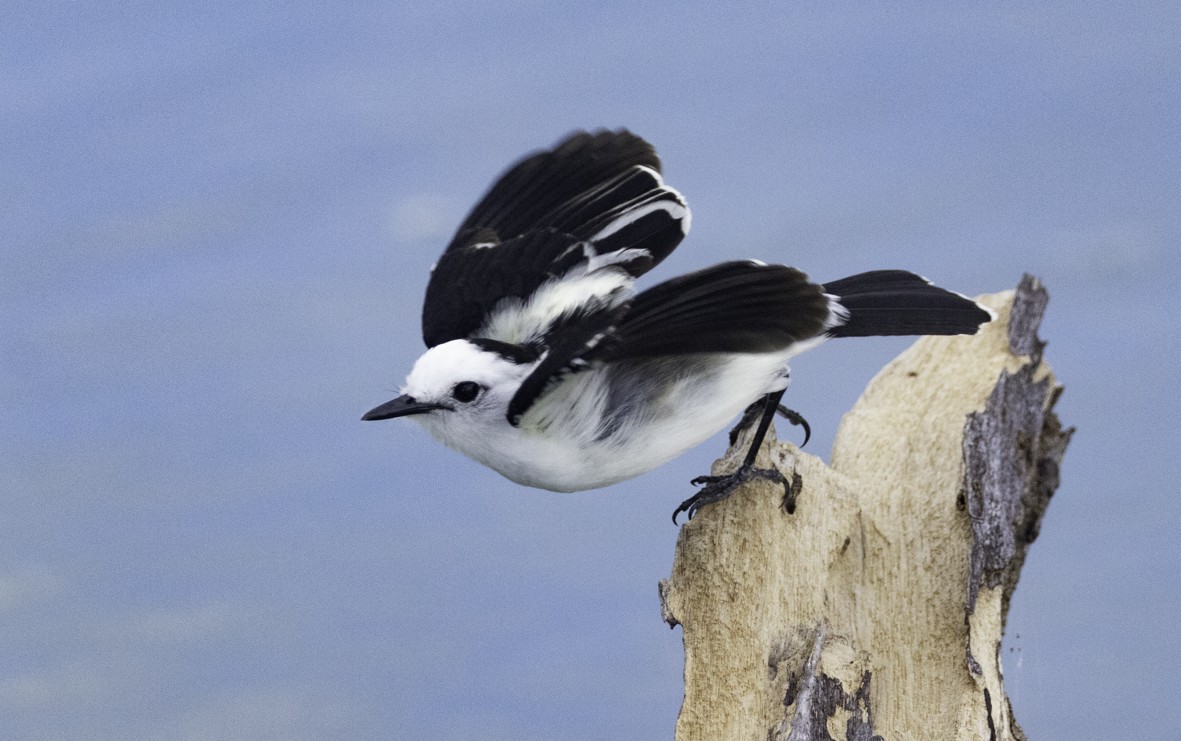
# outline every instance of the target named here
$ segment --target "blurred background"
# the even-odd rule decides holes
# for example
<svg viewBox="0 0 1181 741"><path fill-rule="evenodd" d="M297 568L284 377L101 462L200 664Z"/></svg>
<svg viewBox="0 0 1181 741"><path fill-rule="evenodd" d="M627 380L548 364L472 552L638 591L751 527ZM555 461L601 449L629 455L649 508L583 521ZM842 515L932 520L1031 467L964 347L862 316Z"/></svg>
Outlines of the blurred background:
<svg viewBox="0 0 1181 741"><path fill-rule="evenodd" d="M1048 285L1047 357L1067 389L1057 411L1077 428L1061 482L1014 599L1003 661L1016 715L1032 739L1180 738L1177 620L1181 607L1177 433L1181 119L1179 5L1167 2L945 5L495 2L439 2L15 4L0 29L0 729L11 739L670 739L681 699L682 637L661 623L656 582L669 574L676 532L668 516L725 447L722 436L651 474L601 491L562 495L523 488L436 444L409 422L361 424L360 414L393 396L420 351L419 308L428 270L466 210L509 163L577 128L629 127L658 146L668 180L693 206L693 233L644 285L722 260L751 257L799 266L821 281L872 268L909 268L968 295L1005 290L1030 271ZM834 342L796 362L788 401L816 430L808 451L826 457L838 422L871 377L908 339Z"/></svg>

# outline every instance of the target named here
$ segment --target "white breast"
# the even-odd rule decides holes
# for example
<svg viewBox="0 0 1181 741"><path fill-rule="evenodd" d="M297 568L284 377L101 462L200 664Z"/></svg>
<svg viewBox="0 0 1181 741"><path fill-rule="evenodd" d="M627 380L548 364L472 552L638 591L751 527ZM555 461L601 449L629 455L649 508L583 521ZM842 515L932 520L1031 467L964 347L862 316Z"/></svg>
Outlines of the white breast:
<svg viewBox="0 0 1181 741"><path fill-rule="evenodd" d="M523 485L557 491L577 491L608 486L652 470L721 431L752 402L767 393L787 387L783 353L759 355L752 354L717 357L707 373L695 373L668 383L660 397L638 414L631 415L605 437L595 439L607 409L606 375L596 370L570 377L526 414L518 428L504 422L488 429L453 430L447 435L435 434L441 441Z"/></svg>

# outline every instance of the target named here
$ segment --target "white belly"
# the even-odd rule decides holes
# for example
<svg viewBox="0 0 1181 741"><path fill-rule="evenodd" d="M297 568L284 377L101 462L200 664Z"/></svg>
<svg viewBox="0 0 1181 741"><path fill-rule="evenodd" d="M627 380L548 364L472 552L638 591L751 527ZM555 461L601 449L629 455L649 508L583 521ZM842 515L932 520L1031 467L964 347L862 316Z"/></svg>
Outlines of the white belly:
<svg viewBox="0 0 1181 741"><path fill-rule="evenodd" d="M711 373L681 378L665 387L659 398L600 439L595 434L604 413L604 398L593 376L563 385L562 394L545 402L549 409L534 417L544 420L544 424L530 423L530 412L519 427L500 426L495 432L442 441L520 484L555 491L577 491L603 487L638 476L673 459L722 430L751 403L769 392L785 388L787 381L784 355L733 355L712 367Z"/></svg>

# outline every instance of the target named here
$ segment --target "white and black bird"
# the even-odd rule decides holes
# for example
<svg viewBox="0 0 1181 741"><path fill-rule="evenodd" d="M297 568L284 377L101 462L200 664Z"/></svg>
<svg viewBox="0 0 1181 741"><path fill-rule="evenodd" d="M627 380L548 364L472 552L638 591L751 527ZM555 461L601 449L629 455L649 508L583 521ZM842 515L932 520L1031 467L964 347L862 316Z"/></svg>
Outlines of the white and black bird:
<svg viewBox="0 0 1181 741"><path fill-rule="evenodd" d="M975 302L906 271L880 269L820 285L795 268L752 261L725 262L636 292L633 282L668 256L688 232L691 212L680 194L662 180L660 161L651 145L627 130L573 133L550 150L531 154L508 170L466 217L431 273L421 319L427 350L415 364L397 398L366 413L365 421L412 416L436 439L523 485L565 492L603 487L646 473L706 440L750 407L743 420L759 423L742 467L728 475L693 479L704 487L678 507L673 517L719 500L753 476L786 482L779 472L754 467L754 459L789 382L788 359L832 337L973 334L992 314Z"/></svg>

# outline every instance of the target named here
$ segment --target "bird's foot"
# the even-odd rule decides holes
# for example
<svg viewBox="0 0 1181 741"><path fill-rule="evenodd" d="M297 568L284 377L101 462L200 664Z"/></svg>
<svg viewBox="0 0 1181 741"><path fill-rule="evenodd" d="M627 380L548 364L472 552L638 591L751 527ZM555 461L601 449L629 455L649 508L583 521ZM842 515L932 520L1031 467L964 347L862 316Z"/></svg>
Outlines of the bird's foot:
<svg viewBox="0 0 1181 741"><path fill-rule="evenodd" d="M740 434L757 421L762 413L762 399L751 404L744 412L740 420L729 433L729 442L732 447ZM805 434L804 440L799 447L804 447L810 439L811 431L809 423L801 414L779 403L777 407L777 413L793 425L802 427Z"/></svg>
<svg viewBox="0 0 1181 741"><path fill-rule="evenodd" d="M701 476L690 481L694 485L703 485L702 489L681 504L671 516L675 525L680 513L685 513L690 521L702 506L720 501L728 497L736 489L754 479L760 478L783 484L787 496L791 491L791 484L781 472L772 468L758 468L751 465L744 465L732 473L718 476Z"/></svg>

